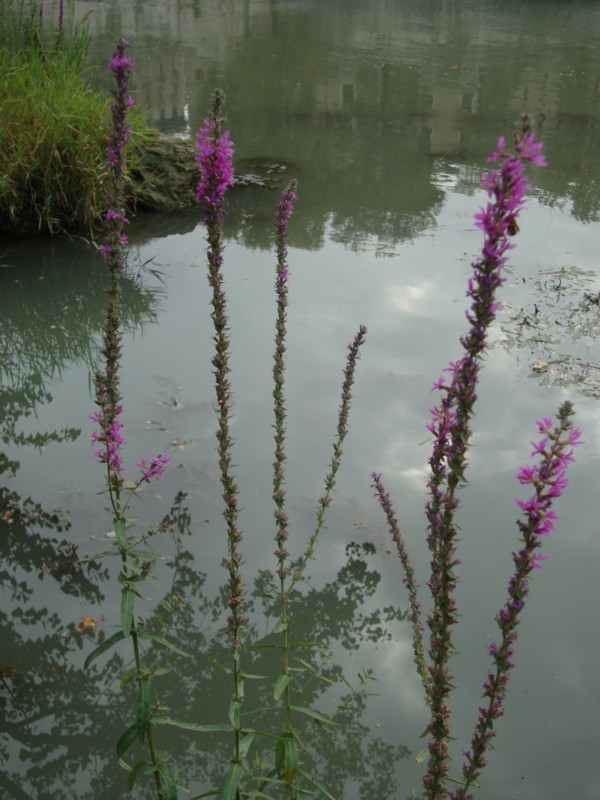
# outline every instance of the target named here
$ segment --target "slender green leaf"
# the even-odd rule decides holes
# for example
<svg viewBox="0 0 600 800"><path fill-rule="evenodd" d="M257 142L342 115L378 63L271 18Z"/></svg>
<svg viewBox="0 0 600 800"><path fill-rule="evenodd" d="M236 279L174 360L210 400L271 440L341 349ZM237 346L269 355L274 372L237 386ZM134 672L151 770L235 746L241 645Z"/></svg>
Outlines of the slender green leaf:
<svg viewBox="0 0 600 800"><path fill-rule="evenodd" d="M152 725L165 724L174 726L188 730L207 733L216 732L223 732L232 733L231 725L227 723L205 724L199 724L188 722L165 716L157 715L152 716Z"/></svg>
<svg viewBox="0 0 600 800"><path fill-rule="evenodd" d="M114 521L114 528L119 548L122 552L126 552L128 544L126 534L126 525L124 520L115 518Z"/></svg>
<svg viewBox="0 0 600 800"><path fill-rule="evenodd" d="M95 553L91 555L80 558L78 558L76 563L84 563L94 561L98 561L101 559L108 557L115 557L120 555L119 550L113 549Z"/></svg>
<svg viewBox="0 0 600 800"><path fill-rule="evenodd" d="M166 791L166 797L163 792L163 797L166 800L177 800L177 788L174 775L166 764L162 763L159 767L159 771L163 781L163 786Z"/></svg>
<svg viewBox="0 0 600 800"><path fill-rule="evenodd" d="M287 783L280 778L264 775L261 774L259 779L262 784L268 784L266 783L281 785L279 786L283 786ZM246 794L246 789L243 793Z"/></svg>
<svg viewBox="0 0 600 800"><path fill-rule="evenodd" d="M338 725L334 721L311 709L301 706L292 706L293 709L314 719L325 724L334 725Z"/></svg>
<svg viewBox="0 0 600 800"><path fill-rule="evenodd" d="M127 551L129 555L133 557L154 562L161 559L162 561L163 557L153 551L149 550L140 550L133 548Z"/></svg>
<svg viewBox="0 0 600 800"><path fill-rule="evenodd" d="M222 800L235 800L236 795L242 775L242 763L231 761L229 769L226 777L222 796Z"/></svg>
<svg viewBox="0 0 600 800"><path fill-rule="evenodd" d="M149 721L151 682L147 677L143 677L139 682L139 692L137 712L138 735L139 741L143 744Z"/></svg>
<svg viewBox="0 0 600 800"><path fill-rule="evenodd" d="M276 748L276 769L279 776L288 783L293 783L299 768L299 751L298 744L293 735L285 734L278 742Z"/></svg>
<svg viewBox="0 0 600 800"><path fill-rule="evenodd" d="M303 777L323 794L329 800L337 800L334 796L326 790L324 786L317 781L310 775L303 771L304 770L299 769L298 772Z"/></svg>
<svg viewBox="0 0 600 800"><path fill-rule="evenodd" d="M158 677L163 675L168 674L172 671L170 668L158 668L154 670L152 670L151 675L154 677Z"/></svg>
<svg viewBox="0 0 600 800"><path fill-rule="evenodd" d="M131 681L137 674L137 669L134 667L127 670L123 675L120 682L120 689L123 690Z"/></svg>
<svg viewBox="0 0 600 800"><path fill-rule="evenodd" d="M141 770L146 766L152 766L149 762L144 759L139 761L132 767L128 777L128 788L130 792L133 788L136 780Z"/></svg>
<svg viewBox="0 0 600 800"><path fill-rule="evenodd" d="M231 668L224 665L206 656L204 657L214 666L223 671L227 674L233 674L233 670Z"/></svg>
<svg viewBox="0 0 600 800"><path fill-rule="evenodd" d="M289 682L290 676L286 673L282 673L278 678L276 682L273 691L273 695L275 701L279 700L287 686Z"/></svg>
<svg viewBox="0 0 600 800"><path fill-rule="evenodd" d="M254 729L244 729L244 733L249 734L253 734L261 737L278 741L282 738L281 736L267 732ZM264 776L261 776L262 781ZM231 730L231 728L228 729Z"/></svg>
<svg viewBox="0 0 600 800"><path fill-rule="evenodd" d="M273 634L277 634L282 632L288 629L288 623L286 622L280 621L275 627L272 632Z"/></svg>
<svg viewBox="0 0 600 800"><path fill-rule="evenodd" d="M185 651L162 636L147 629L144 627L137 631L138 637L143 639L155 641L161 644L176 653L180 655L188 657L190 654Z"/></svg>
<svg viewBox="0 0 600 800"><path fill-rule="evenodd" d="M228 717L230 721L233 728L239 731L240 725L240 712L241 702L232 697L229 707Z"/></svg>
<svg viewBox="0 0 600 800"><path fill-rule="evenodd" d="M245 759L256 734L250 733L242 736L239 747L240 758Z"/></svg>
<svg viewBox="0 0 600 800"><path fill-rule="evenodd" d="M123 633L126 638L130 636L133 621L134 595L128 586L123 588L121 595L121 624Z"/></svg>
<svg viewBox="0 0 600 800"><path fill-rule="evenodd" d="M137 736L138 727L136 722L128 728L125 732L119 739L116 746L118 758L120 758L134 742Z"/></svg>
<svg viewBox="0 0 600 800"><path fill-rule="evenodd" d="M107 639L106 639L94 650L87 657L84 664L84 670L86 670L93 661L120 641L125 638L123 631L119 630Z"/></svg>

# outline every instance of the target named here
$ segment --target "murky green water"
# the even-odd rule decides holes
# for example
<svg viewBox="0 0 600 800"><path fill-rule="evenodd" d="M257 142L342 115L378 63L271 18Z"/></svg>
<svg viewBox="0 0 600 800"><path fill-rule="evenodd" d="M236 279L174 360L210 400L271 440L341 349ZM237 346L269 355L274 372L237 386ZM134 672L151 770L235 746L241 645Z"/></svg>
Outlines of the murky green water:
<svg viewBox="0 0 600 800"><path fill-rule="evenodd" d="M527 461L536 418L551 414L563 399L573 399L586 442L559 508L560 522L525 612L507 706L480 796L484 800L596 800L600 795L596 723L600 702L596 679L599 546L596 506L600 445L598 329L599 264L600 8L593 2L396 2L357 0L318 2L149 2L135 4L75 3L78 18L88 13L100 83L117 34L132 39L136 99L165 133L194 134L216 85L228 95L228 119L241 172L256 158L286 165L282 178L298 177L301 192L290 232L289 394L289 491L293 545L298 553L310 532L332 441L345 347L361 322L371 330L357 380L349 440L337 494L305 592L296 609L297 637L323 640L353 685L363 669L376 670L364 707L358 698L336 737L328 740L309 727L319 776L338 799L407 798L422 772L414 763L427 717L411 657L408 625L393 618L407 603L398 566L368 483L370 470L384 471L423 584L427 573L423 512L431 383L458 353L469 264L481 241L471 218L484 198L477 186L486 155L524 109L538 115L550 166L532 174L532 198L522 221L484 374L464 508L455 712L456 754L464 750L477 710L495 614L504 599L516 534L516 470ZM1 654L2 798L125 798L127 778L114 757L114 741L130 723L135 701L117 686L130 654L120 650L88 677L80 669L95 635L76 631L83 617L93 616L107 636L119 622L119 598L115 564L73 566L73 558L105 550L110 522L102 495L102 472L89 453L90 376L97 353L103 305L101 258L83 242L4 242L1 246L2 437L10 466L3 473ZM216 460L204 233L194 213L135 221L130 230L132 274L125 291L124 393L127 452L131 462L163 451L174 459L168 475L134 507L143 527L165 518L161 586L190 604L171 615L157 609L158 593L146 610L163 616L164 632L196 653L191 661L168 655L174 674L164 680L161 698L177 716L205 723L225 720L230 687L199 653L225 660L220 598L224 549ZM274 323L272 213L278 195L266 189L234 191L227 226L227 287L230 303L236 443L252 633L260 641L267 633L257 572L272 563L270 364ZM164 740L175 755L181 781L197 794L219 784L230 743L218 737L169 733ZM332 713L341 691L318 681L307 688L305 703ZM270 702L267 681L247 708ZM257 655L255 672L268 669Z"/></svg>

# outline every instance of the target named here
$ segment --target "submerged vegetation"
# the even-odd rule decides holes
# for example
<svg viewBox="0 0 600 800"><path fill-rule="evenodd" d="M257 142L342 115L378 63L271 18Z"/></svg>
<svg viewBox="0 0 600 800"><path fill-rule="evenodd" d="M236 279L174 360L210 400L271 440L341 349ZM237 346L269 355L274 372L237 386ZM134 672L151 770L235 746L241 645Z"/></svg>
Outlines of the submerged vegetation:
<svg viewBox="0 0 600 800"><path fill-rule="evenodd" d="M47 17L41 5L23 0L0 0L0 105L2 109L0 120L0 230L16 234L53 233L60 230L91 229L104 207L109 178L105 157L105 150L108 133L110 97L104 92L91 90L86 63L89 37L84 25L74 26L60 1L56 23ZM143 127L141 114L133 117L135 128Z"/></svg>

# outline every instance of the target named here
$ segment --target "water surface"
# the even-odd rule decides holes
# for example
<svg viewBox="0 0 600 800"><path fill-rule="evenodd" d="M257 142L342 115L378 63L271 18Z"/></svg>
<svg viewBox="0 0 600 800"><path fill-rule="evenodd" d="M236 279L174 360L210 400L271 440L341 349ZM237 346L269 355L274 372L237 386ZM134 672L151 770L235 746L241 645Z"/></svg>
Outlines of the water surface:
<svg viewBox="0 0 600 800"><path fill-rule="evenodd" d="M600 12L596 3L512 2L160 2L136 4L76 2L76 15L88 17L99 85L110 86L104 69L117 35L130 37L136 67L133 94L161 131L191 136L201 124L215 85L228 95L228 120L241 172L259 158L284 166L281 179L298 178L299 198L289 237L291 267L288 364L289 459L288 488L294 552L300 552L310 532L331 446L346 346L361 322L370 328L356 383L348 443L335 501L297 610L298 636L321 638L339 665L354 686L365 669L374 668L373 697L348 701L353 710L332 741L315 738L317 772L336 797L408 798L422 771L414 762L427 716L412 662L408 624L397 619L407 604L398 564L368 483L371 469L384 472L423 585L427 575L423 509L432 382L459 352L469 265L481 242L471 217L485 198L477 186L486 156L524 110L537 114L550 166L532 173L531 200L523 216L482 381L470 470L460 522L463 530L454 732L458 759L476 717L494 616L503 601L516 539L516 471L527 460L537 418L551 414L565 398L574 401L585 441L559 509L560 523L524 615L507 705L479 798L483 800L595 800L600 793L595 729L600 697L596 683L599 544L595 507L599 446L598 405L598 137L600 126ZM97 359L103 300L103 265L94 248L81 241L2 243L2 428L7 458L2 522L3 646L3 796L19 799L126 797L126 777L114 758L114 744L133 713L133 699L117 689L129 653L120 651L87 677L80 669L95 635L76 631L84 616L94 616L107 636L119 620L115 563L74 565L74 556L102 551L110 543L101 469L90 455L91 376ZM131 226L131 275L125 287L123 388L128 459L168 452L174 463L167 476L135 503L141 529L163 520L161 585L190 604L164 617L164 631L196 652L226 659L220 598L224 544L214 439L211 337L202 227L194 210L171 218L137 218ZM251 632L258 641L269 631L256 574L273 560L270 484L272 449L270 368L274 327L272 221L276 192L250 189L233 192L227 224L226 271L231 323L237 476L242 491L245 569L252 601ZM225 720L229 688L206 660L169 658L175 670L160 693L175 715L204 723ZM168 734L182 781L196 793L218 785L230 744L220 738ZM342 691L316 683L304 701L331 713ZM268 702L268 683L249 707ZM159 594L143 611L154 613Z"/></svg>

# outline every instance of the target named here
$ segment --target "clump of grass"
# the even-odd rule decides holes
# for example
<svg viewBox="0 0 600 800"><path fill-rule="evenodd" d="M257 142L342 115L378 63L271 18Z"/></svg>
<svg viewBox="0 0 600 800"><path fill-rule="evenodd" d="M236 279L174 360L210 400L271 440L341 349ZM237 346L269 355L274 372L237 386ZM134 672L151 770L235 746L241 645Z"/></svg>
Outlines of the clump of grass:
<svg viewBox="0 0 600 800"><path fill-rule="evenodd" d="M35 6L6 0L0 0L0 11L6 23L0 39L0 221L0 229L15 234L54 233L61 230L91 229L105 206L108 174L105 156L110 118L110 98L106 93L92 90L89 85L89 71L86 66L89 36L85 28L62 24L54 28L35 11Z"/></svg>

